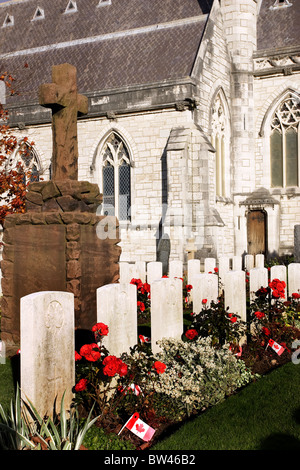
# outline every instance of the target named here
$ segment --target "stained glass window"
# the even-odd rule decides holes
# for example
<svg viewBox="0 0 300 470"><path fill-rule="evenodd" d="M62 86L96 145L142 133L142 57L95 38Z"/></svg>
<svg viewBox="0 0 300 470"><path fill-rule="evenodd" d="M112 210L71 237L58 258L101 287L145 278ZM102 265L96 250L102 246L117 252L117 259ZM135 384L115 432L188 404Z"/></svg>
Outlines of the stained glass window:
<svg viewBox="0 0 300 470"><path fill-rule="evenodd" d="M114 131L107 139L103 148L102 184L103 198L103 210L105 215L115 215L120 220L130 220L131 192L131 181L130 158L128 150L124 142Z"/></svg>
<svg viewBox="0 0 300 470"><path fill-rule="evenodd" d="M271 126L270 145L271 167L271 187L287 187L299 185L299 151L298 142L300 115L300 107L299 100L290 95L277 107L272 118Z"/></svg>

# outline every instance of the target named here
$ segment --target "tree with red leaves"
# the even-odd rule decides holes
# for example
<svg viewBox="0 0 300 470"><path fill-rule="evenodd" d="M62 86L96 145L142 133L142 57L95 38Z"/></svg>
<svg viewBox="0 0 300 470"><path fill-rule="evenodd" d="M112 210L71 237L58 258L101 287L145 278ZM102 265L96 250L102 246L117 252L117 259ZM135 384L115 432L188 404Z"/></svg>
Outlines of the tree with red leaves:
<svg viewBox="0 0 300 470"><path fill-rule="evenodd" d="M18 151L23 160L30 157L34 143L28 141L28 137L24 137L19 140L13 133L8 124L8 112L0 102L0 224L3 225L6 215L17 212L21 213L25 211L25 196L27 187L30 182L31 175L31 171L26 168L19 160L14 167L11 165L14 154ZM13 85L14 80L12 76L5 72L0 77L0 81L4 82L11 95L16 94Z"/></svg>

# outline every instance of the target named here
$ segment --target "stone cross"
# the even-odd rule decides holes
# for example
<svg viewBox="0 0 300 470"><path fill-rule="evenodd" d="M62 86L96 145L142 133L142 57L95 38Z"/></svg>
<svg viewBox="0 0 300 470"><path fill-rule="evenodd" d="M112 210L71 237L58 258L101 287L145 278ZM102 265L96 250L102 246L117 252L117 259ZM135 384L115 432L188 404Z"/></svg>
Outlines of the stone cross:
<svg viewBox="0 0 300 470"><path fill-rule="evenodd" d="M53 83L41 85L39 91L39 104L52 110L52 126L53 140L52 163L52 179L57 181L74 180L78 180L78 153L77 130L77 116L87 114L88 110L88 98L77 93L76 67L66 63L58 65L52 67L52 79Z"/></svg>

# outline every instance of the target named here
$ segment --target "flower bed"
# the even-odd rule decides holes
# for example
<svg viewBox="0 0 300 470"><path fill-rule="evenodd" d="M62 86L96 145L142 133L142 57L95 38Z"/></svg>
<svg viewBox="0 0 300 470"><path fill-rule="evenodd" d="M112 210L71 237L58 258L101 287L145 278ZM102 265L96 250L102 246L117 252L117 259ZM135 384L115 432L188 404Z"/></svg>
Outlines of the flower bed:
<svg viewBox="0 0 300 470"><path fill-rule="evenodd" d="M110 354L103 345L103 339L109 332L109 326L98 322L92 329L96 342L81 347L76 353L76 370L75 401L84 417L94 405L94 414L99 416L97 425L107 432L120 433L120 440L130 441L135 448L143 449L152 445L161 435L190 417L218 403L241 388L274 368L291 360L294 342L300 338L300 295L296 292L286 301L284 297L285 283L275 279L266 287L256 292L255 300L249 304L247 322L243 322L238 315L232 313L225 309L223 295L217 301L207 305L206 299L203 299L203 310L199 313L191 312L181 340L167 338L160 342L162 352L154 356L147 341L143 340L132 348L130 352L118 358ZM140 322L149 322L150 300L150 288L139 280L133 278L132 283L137 285ZM124 424L137 413L142 422L140 429L149 427L155 429L154 437L148 442L127 429ZM185 316L190 303L189 294L193 286L183 284L183 300L185 308Z"/></svg>

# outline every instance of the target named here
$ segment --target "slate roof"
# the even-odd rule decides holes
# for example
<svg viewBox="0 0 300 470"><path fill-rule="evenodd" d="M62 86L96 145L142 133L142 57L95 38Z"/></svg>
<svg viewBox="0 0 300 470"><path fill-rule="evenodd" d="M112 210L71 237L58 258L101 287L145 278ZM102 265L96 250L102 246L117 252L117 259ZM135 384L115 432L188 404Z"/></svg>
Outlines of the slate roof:
<svg viewBox="0 0 300 470"><path fill-rule="evenodd" d="M64 13L70 0L16 0L0 5L0 71L8 70L17 79L15 87L22 93L19 97L9 98L8 102L13 104L33 101L37 101L37 91L40 84L51 82L51 65L68 62L76 66L78 70L78 88L81 93L89 93L114 88L172 80L189 76L193 66L210 9L213 0L109 0L98 8L99 0L76 0L77 12ZM45 18L32 20L38 7L44 11ZM13 19L14 25L1 27L9 14Z"/></svg>
<svg viewBox="0 0 300 470"><path fill-rule="evenodd" d="M300 46L300 4L299 0L289 0L290 6L281 6L274 8L275 4L275 0L262 0L262 2L257 23L257 51L269 50L275 52L279 49Z"/></svg>

